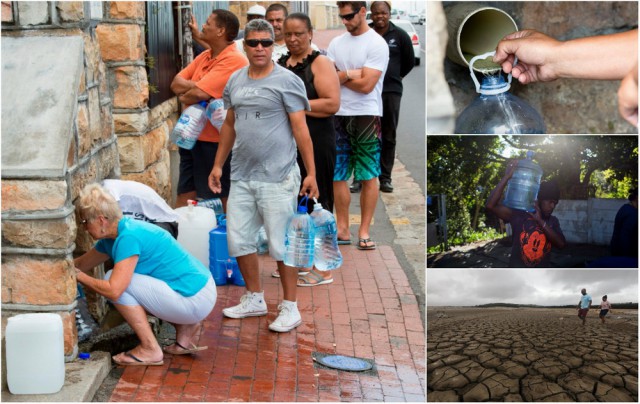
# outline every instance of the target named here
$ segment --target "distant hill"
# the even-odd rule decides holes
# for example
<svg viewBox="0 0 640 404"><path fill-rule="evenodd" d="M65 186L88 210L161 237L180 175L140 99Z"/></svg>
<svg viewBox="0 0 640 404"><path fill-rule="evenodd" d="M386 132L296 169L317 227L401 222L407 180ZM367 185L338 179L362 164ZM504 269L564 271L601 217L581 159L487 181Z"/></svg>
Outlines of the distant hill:
<svg viewBox="0 0 640 404"><path fill-rule="evenodd" d="M472 307L485 308L499 307L518 308L569 308L571 309L576 307L576 304L570 305L556 305L546 306L531 304L523 304L501 303L488 303L490 304L477 305ZM614 309L638 309L638 303L628 302L623 303L612 303ZM591 308L595 308L599 307L599 303L594 303Z"/></svg>

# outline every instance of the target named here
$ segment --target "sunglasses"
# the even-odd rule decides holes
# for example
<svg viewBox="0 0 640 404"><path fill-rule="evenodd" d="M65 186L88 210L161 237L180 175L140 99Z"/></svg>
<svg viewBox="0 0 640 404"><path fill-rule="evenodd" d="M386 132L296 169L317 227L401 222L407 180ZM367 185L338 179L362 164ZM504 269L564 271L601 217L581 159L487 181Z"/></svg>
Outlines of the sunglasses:
<svg viewBox="0 0 640 404"><path fill-rule="evenodd" d="M274 41L270 39L245 39L244 42L250 47L255 48L259 45L262 45L263 48L271 47L273 45Z"/></svg>
<svg viewBox="0 0 640 404"><path fill-rule="evenodd" d="M359 11L355 11L357 12L354 12L342 15L338 15L339 18L343 20L350 21L359 13Z"/></svg>

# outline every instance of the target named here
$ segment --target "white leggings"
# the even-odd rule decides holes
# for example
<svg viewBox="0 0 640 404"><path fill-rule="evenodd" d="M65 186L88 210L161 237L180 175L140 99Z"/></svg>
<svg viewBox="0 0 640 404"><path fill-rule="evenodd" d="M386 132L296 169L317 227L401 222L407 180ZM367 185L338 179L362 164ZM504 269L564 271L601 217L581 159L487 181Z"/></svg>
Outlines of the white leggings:
<svg viewBox="0 0 640 404"><path fill-rule="evenodd" d="M162 320L175 324L195 324L207 317L214 307L217 297L216 284L211 276L208 282L199 292L192 296L186 297L171 289L168 284L161 280L149 276L134 273L129 285L117 301L112 303L129 306L142 306L146 311ZM112 271L108 271L105 276L106 281L110 278Z"/></svg>

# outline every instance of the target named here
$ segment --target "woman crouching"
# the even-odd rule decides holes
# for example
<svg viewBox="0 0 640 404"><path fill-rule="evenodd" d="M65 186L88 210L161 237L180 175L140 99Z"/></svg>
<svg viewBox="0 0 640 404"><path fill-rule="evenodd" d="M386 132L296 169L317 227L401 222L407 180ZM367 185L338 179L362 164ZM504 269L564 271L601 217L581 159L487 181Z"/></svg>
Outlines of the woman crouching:
<svg viewBox="0 0 640 404"><path fill-rule="evenodd" d="M115 199L99 184L89 184L79 195L77 206L81 221L91 236L98 241L92 249L74 260L78 281L85 287L109 299L135 332L141 343L130 351L113 356L114 362L120 365L150 366L163 364L163 351L172 354L185 354L192 353L208 348L196 346L202 320L213 310L217 296L216 287L211 274L203 264L191 255L166 231L152 224L124 217ZM176 328L176 342L161 349L147 320L147 313L171 323ZM95 278L85 273L110 258L114 261L114 268L106 274L104 280Z"/></svg>

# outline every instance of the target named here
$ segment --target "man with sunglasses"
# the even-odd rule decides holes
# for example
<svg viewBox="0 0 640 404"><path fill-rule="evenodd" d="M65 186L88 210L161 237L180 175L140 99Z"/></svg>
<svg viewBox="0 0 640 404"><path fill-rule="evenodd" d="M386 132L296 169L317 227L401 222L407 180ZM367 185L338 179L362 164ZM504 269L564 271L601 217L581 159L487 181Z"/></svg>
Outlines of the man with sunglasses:
<svg viewBox="0 0 640 404"><path fill-rule="evenodd" d="M267 315L267 308L260 280L256 235L263 224L269 241L269 253L276 261L283 289L283 300L279 307L279 316L268 326L271 331L287 332L300 325L301 319L296 300L298 269L283 264L285 229L287 221L295 212L298 194L318 197L312 143L306 123L305 111L310 109L303 81L293 73L272 61L274 38L273 27L265 20L257 19L246 24L244 46L250 65L233 74L225 88L223 98L228 112L221 130L221 141L209 179L209 185L213 192L220 192L222 168L232 148L231 171L231 186L227 214L227 236L229 255L235 257L246 284L247 291L238 305L222 310L225 317L236 318ZM297 163L296 147L300 151L307 173L300 187L300 173Z"/></svg>
<svg viewBox="0 0 640 404"><path fill-rule="evenodd" d="M366 24L366 1L338 1L340 17L348 32L333 39L329 46L327 55L335 64L341 85L341 105L335 119L337 156L334 177L334 186L335 206L339 240L349 240L349 206L351 197L347 181L353 173L354 180L362 182L362 191L360 196L361 210L361 222L359 230L357 248L363 250L373 250L377 246L371 239L369 232L378 197L378 178L380 174L381 131L380 118L383 112L381 95L383 86L383 80L389 60L389 48L383 38Z"/></svg>
<svg viewBox="0 0 640 404"><path fill-rule="evenodd" d="M191 63L176 75L171 84L171 88L184 108L203 100L207 101L212 98L220 99L228 79L232 73L248 64L246 57L238 52L233 41L239 31L239 21L233 13L222 9L215 9L204 24L199 37L209 45L209 50L203 52ZM218 131L208 120L195 145L191 150L179 148L180 160L179 179L176 206L186 206L188 199L198 199L221 198L224 204L228 196L230 166L226 165L222 189L217 193L212 193L208 186L208 176L212 167L220 136Z"/></svg>

